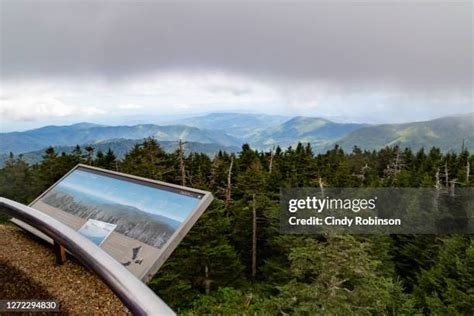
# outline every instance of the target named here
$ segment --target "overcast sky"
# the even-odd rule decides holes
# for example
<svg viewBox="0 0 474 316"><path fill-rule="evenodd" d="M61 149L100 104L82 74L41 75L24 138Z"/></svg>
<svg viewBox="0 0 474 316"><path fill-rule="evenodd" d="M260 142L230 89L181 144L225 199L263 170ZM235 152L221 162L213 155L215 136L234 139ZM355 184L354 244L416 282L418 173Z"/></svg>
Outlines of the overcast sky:
<svg viewBox="0 0 474 316"><path fill-rule="evenodd" d="M65 124L78 121L113 122L131 122L124 117L153 120L184 114L231 111L294 115L323 116L341 120L376 122L398 122L428 119L445 115L473 112L473 1L397 1L292 2L288 1L241 2L83 1L2 1L1 6L1 92L0 101L1 131L23 129L52 123Z"/></svg>

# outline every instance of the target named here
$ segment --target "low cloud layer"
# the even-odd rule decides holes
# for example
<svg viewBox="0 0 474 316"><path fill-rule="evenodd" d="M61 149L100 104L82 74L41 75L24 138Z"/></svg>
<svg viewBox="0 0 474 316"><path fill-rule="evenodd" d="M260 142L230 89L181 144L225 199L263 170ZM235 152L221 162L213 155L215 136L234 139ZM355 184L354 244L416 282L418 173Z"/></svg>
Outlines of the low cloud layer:
<svg viewBox="0 0 474 316"><path fill-rule="evenodd" d="M380 1L302 2L277 1L273 2L175 2L50 1L1 1L1 61L0 74L3 85L14 86L18 83L41 83L50 87L52 82L66 82L74 91L62 89L60 99L71 93L76 99L65 103L90 109L106 110L109 105L100 104L100 96L77 96L77 91L92 80L102 82L99 86L110 92L120 84L142 88L134 98L124 96L113 105L120 109L139 110L149 106L140 99L156 81L146 79L166 76L171 73L184 78L185 85L192 84L192 80L219 73L232 80L207 86L201 91L208 90L209 95L230 96L223 101L223 110L235 108L234 102L250 97L272 94L268 101L274 103L275 111L291 112L293 108L327 107L345 103L345 107L357 109L364 103L368 109L408 100L427 112L430 107L452 106L465 112L472 109L473 70L472 27L473 2L469 1L437 2ZM193 107L196 102L183 103L182 91L176 91L166 99L183 107ZM161 86L153 88L152 95L164 97L158 91L171 89ZM203 104L202 109L206 112L214 107ZM22 94L9 88L8 94Z"/></svg>

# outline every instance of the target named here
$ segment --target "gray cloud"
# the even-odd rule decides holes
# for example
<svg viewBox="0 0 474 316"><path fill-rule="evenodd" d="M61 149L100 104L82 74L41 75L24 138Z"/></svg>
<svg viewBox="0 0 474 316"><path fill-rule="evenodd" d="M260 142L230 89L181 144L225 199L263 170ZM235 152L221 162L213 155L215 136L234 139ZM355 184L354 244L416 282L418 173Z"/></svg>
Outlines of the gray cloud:
<svg viewBox="0 0 474 316"><path fill-rule="evenodd" d="M473 66L472 2L343 2L259 2L172 2L43 2L1 1L1 75L3 79L23 77L41 78L48 76L80 77L99 76L114 80L131 76L174 69L199 70L223 70L279 80L319 80L349 87L382 83L416 91L444 90L472 94Z"/></svg>

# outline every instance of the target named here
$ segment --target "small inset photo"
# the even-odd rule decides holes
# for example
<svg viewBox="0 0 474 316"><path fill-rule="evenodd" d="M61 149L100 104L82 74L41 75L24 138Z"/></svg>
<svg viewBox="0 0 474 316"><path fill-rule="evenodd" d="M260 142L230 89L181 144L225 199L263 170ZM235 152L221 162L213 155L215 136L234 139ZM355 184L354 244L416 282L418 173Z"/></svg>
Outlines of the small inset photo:
<svg viewBox="0 0 474 316"><path fill-rule="evenodd" d="M92 219L90 219L79 229L79 233L93 242L97 245L100 246L103 242L113 231L117 225L105 222Z"/></svg>

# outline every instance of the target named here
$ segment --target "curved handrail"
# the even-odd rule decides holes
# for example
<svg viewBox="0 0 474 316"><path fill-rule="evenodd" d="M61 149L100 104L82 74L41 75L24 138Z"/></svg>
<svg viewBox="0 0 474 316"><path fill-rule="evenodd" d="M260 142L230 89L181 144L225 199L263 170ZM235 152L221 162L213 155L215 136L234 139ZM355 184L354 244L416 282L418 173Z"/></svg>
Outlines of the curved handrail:
<svg viewBox="0 0 474 316"><path fill-rule="evenodd" d="M143 283L132 274L123 266L91 241L81 235L71 228L51 217L37 210L14 201L0 197L0 212L4 212L11 216L20 220L32 226L48 236L64 247L87 267L93 271L101 278L129 309L135 315L175 315L174 311Z"/></svg>

